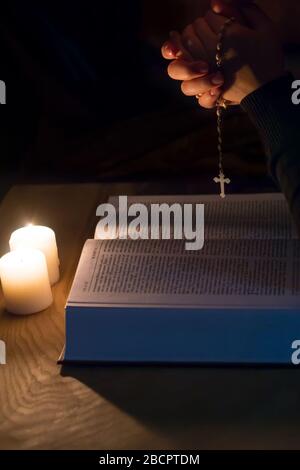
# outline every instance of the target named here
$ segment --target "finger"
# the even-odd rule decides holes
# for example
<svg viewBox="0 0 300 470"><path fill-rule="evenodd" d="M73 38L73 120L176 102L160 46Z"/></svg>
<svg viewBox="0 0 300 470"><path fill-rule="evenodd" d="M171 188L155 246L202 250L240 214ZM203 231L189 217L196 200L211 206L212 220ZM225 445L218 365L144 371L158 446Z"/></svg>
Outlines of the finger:
<svg viewBox="0 0 300 470"><path fill-rule="evenodd" d="M169 76L173 79L182 81L189 80L206 75L209 71L209 68L206 62L201 61L195 62L189 62L179 59L170 63L168 67L168 72Z"/></svg>
<svg viewBox="0 0 300 470"><path fill-rule="evenodd" d="M210 10L206 13L206 14L204 18L207 24L210 28L215 34L219 34L221 29L224 24L228 19L225 16L217 14Z"/></svg>
<svg viewBox="0 0 300 470"><path fill-rule="evenodd" d="M252 4L254 5L248 5L243 9L244 13L244 15L250 27L255 30L258 31L264 32L273 29L273 23L271 19L256 5Z"/></svg>
<svg viewBox="0 0 300 470"><path fill-rule="evenodd" d="M183 93L187 96L195 96L199 94L203 94L211 90L216 89L224 84L224 79L221 73L217 72L219 73L208 76L198 78L182 82L181 88Z"/></svg>
<svg viewBox="0 0 300 470"><path fill-rule="evenodd" d="M207 60L207 57L206 50L202 42L198 36L196 34L193 25L189 24L184 30L182 34L182 42L186 50L188 50L194 60L202 59L203 60Z"/></svg>
<svg viewBox="0 0 300 470"><path fill-rule="evenodd" d="M209 62L214 59L216 51L217 40L217 36L214 31L210 28L208 24L204 18L198 18L194 23L193 27L195 32L201 41L204 45Z"/></svg>
<svg viewBox="0 0 300 470"><path fill-rule="evenodd" d="M185 47L182 41L181 36L177 31L171 31L170 34L170 40L175 47L180 51L177 55L178 58L179 56L186 60L193 60L193 58L189 52Z"/></svg>
<svg viewBox="0 0 300 470"><path fill-rule="evenodd" d="M217 13L221 13L221 11L217 11L219 8L220 10L223 8L228 6L232 6L236 8L242 8L247 5L250 4L254 3L255 0L211 0L211 8Z"/></svg>
<svg viewBox="0 0 300 470"><path fill-rule="evenodd" d="M232 1L229 3L223 0L211 0L211 6L214 13L219 14L220 14L225 17L229 18L233 17L239 22L243 24L245 24L245 19L239 7L246 3L248 3L253 0L236 1Z"/></svg>
<svg viewBox="0 0 300 470"><path fill-rule="evenodd" d="M169 60L173 60L180 56L180 51L177 46L176 46L170 41L166 41L163 45L161 49L162 56L166 59Z"/></svg>
<svg viewBox="0 0 300 470"><path fill-rule="evenodd" d="M216 107L218 99L219 99L222 93L222 89L211 90L213 91L204 94L200 97L198 98L198 102L200 106L206 109L211 109L215 107Z"/></svg>

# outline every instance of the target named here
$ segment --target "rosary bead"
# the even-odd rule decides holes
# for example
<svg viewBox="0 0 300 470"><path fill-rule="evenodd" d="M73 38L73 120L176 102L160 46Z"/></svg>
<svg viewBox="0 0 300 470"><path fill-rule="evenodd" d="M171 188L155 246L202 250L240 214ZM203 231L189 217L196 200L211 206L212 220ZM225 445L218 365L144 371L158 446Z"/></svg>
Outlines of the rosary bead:
<svg viewBox="0 0 300 470"><path fill-rule="evenodd" d="M217 147L219 156L219 177L214 179L215 182L221 184L221 197L225 199L225 184L229 184L230 180L224 176L223 163L223 149L222 126L222 114L223 110L227 108L226 100L221 97L217 102L216 110L217 122L218 143ZM223 42L225 34L227 27L235 21L234 16L225 22L221 28L218 35L218 40L216 50L216 55L215 57L217 68L221 70L223 63L223 56L222 52L223 48Z"/></svg>

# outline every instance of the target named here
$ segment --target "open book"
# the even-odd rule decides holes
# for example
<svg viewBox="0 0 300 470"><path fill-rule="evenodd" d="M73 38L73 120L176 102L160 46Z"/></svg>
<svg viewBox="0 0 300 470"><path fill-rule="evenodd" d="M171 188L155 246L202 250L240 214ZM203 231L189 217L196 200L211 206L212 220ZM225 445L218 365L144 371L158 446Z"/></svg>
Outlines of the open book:
<svg viewBox="0 0 300 470"><path fill-rule="evenodd" d="M129 198L128 203L143 203L148 205L156 203L205 204L205 245L201 251L185 251L185 240L88 240L84 247L66 307L66 340L65 361L135 363L211 363L286 364L291 362L292 345L300 334L300 244L284 198L280 195L257 195L253 196L229 196L223 202L216 196L141 197ZM116 205L117 199L111 198L110 202Z"/></svg>

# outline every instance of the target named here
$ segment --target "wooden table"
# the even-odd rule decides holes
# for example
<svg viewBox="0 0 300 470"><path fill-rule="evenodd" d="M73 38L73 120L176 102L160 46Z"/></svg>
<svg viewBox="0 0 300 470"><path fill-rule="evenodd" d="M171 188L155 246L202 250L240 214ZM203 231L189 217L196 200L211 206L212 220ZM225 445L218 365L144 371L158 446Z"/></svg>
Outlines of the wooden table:
<svg viewBox="0 0 300 470"><path fill-rule="evenodd" d="M49 225L56 231L60 251L62 279L54 289L55 304L45 312L24 318L11 315L4 311L2 297L0 309L0 338L7 344L7 365L0 366L0 449L175 449L211 449L260 448L283 449L300 447L300 375L298 370L179 367L116 367L74 366L62 369L56 362L64 344L64 306L84 240L92 235L97 220L95 214L96 207L111 194L141 193L146 189L141 185L82 185L31 186L16 186L7 195L0 208L1 233L0 246L1 254L6 253L10 232L27 222Z"/></svg>

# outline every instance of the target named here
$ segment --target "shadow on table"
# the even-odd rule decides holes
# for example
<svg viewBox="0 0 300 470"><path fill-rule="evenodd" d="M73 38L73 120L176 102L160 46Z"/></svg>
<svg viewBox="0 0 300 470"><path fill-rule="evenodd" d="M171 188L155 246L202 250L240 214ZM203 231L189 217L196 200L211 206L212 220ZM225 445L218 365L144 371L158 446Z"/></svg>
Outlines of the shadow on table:
<svg viewBox="0 0 300 470"><path fill-rule="evenodd" d="M185 433L185 428L194 430L198 426L212 426L217 425L230 428L243 426L257 429L260 434L265 430L272 433L274 425L280 432L280 426L290 429L300 425L300 376L297 370L292 369L236 368L164 367L135 367L63 366L62 375L71 376L83 383L111 402L149 427L158 429L162 432Z"/></svg>

